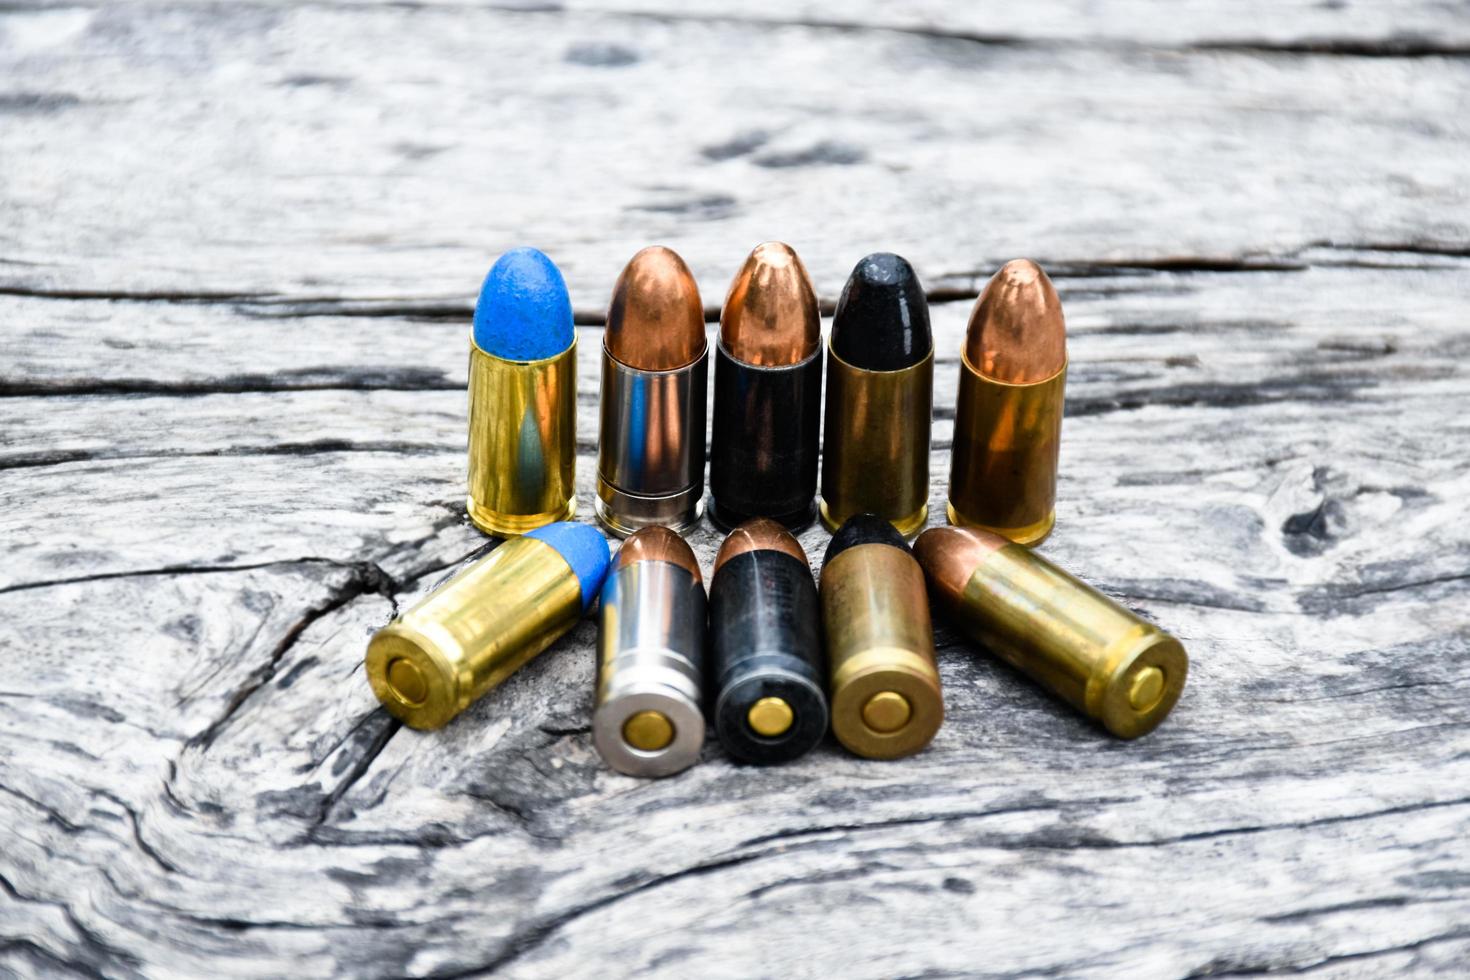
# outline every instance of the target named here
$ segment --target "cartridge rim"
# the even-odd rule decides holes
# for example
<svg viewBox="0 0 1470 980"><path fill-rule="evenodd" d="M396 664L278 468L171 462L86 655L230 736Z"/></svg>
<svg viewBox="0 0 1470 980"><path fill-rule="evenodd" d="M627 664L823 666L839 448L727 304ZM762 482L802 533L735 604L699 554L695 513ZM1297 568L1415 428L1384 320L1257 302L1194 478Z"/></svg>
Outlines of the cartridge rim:
<svg viewBox="0 0 1470 980"><path fill-rule="evenodd" d="M913 651L891 647L880 647L865 651L845 663L833 679L834 694L831 707L833 732L845 748L861 756L877 759L894 759L913 754L927 746L943 723L943 699L929 664ZM864 711L876 698L889 699L895 695L907 703L910 712L901 725L889 731L877 731L869 723L870 712Z"/></svg>
<svg viewBox="0 0 1470 980"><path fill-rule="evenodd" d="M912 539L925 527L929 513L929 506L926 501L917 511L905 517L890 521L901 536L906 540ZM821 522L829 532L835 534L847 519L839 520L832 514L825 499L819 497L818 508Z"/></svg>
<svg viewBox="0 0 1470 980"><path fill-rule="evenodd" d="M732 532L742 524L756 517L766 517L793 533L799 533L809 527L818 520L818 508L815 500L796 510L779 515L756 514L743 512L720 504L712 492L708 498L705 512L713 526L724 532Z"/></svg>
<svg viewBox="0 0 1470 980"><path fill-rule="evenodd" d="M713 715L718 736L727 751L741 760L756 763L777 763L793 760L803 755L819 744L828 727L829 715L826 696L818 683L789 669L768 665L759 672L750 674L721 691L716 701ZM758 703L777 698L787 705L793 716L787 729L773 735L762 734L751 725L750 713Z"/></svg>
<svg viewBox="0 0 1470 980"><path fill-rule="evenodd" d="M370 640L365 659L365 671L375 696L390 714L410 727L421 730L436 729L448 723L466 705L460 704L459 686L452 667L439 650L452 648L454 641L447 633L435 637L437 626L425 622L414 629L396 621L380 630ZM421 688L414 690L406 689L411 678Z"/></svg>
<svg viewBox="0 0 1470 980"><path fill-rule="evenodd" d="M594 744L599 754L611 768L626 775L644 777L660 777L675 774L688 768L698 760L705 736L705 721L697 705L671 691L645 690L620 693L615 699L598 706L593 719ZM625 740L624 729L632 719L647 712L662 715L672 728L672 737L663 747L650 750L640 749Z"/></svg>
<svg viewBox="0 0 1470 980"><path fill-rule="evenodd" d="M1188 657L1179 639L1142 623L1139 628L1119 641L1108 659L1109 667L1099 679L1089 683L1086 694L1089 710L1111 734L1124 739L1138 738L1154 730L1171 712L1183 692L1188 671Z"/></svg>
<svg viewBox="0 0 1470 980"><path fill-rule="evenodd" d="M1040 521L1023 527L1009 528L990 525L968 519L959 512L951 499L946 505L946 513L949 524L956 527L964 527L987 531L1000 535L1012 542L1030 548L1034 547L1045 541L1053 530L1056 522L1055 507Z"/></svg>
<svg viewBox="0 0 1470 980"><path fill-rule="evenodd" d="M620 538L625 538L646 527L662 526L682 535L696 527L704 512L704 487L700 484L664 496L648 496L629 493L614 486L599 475L596 494L593 500L595 515L609 532Z"/></svg>
<svg viewBox="0 0 1470 980"><path fill-rule="evenodd" d="M467 498L466 509L471 522L482 531L494 537L503 538L517 537L548 524L571 520L576 514L576 495L569 497L564 506L556 510L534 515L521 515L498 512L482 506L470 494Z"/></svg>

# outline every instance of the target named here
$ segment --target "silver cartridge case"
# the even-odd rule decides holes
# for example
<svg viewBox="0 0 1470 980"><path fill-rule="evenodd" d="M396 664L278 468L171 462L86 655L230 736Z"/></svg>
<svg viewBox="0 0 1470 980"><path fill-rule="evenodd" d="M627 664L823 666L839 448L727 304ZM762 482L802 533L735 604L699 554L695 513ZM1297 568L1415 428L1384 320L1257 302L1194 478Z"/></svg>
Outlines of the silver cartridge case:
<svg viewBox="0 0 1470 980"><path fill-rule="evenodd" d="M597 694L593 725L594 744L607 765L627 775L650 777L666 776L684 770L697 761L705 736L703 701L705 662L706 598L702 582L678 563L645 559L619 568L607 578L601 593Z"/></svg>
<svg viewBox="0 0 1470 980"><path fill-rule="evenodd" d="M611 532L623 537L645 526L662 525L681 533L696 525L703 508L708 351L684 367L663 371L643 371L622 363L603 350L599 463L595 510L600 519Z"/></svg>

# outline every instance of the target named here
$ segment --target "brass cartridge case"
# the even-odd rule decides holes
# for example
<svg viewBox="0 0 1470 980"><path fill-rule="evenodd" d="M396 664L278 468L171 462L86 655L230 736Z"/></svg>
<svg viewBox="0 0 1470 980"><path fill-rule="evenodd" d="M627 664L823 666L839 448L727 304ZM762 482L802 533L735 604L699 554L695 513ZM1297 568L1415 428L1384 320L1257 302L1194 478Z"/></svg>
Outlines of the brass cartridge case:
<svg viewBox="0 0 1470 980"><path fill-rule="evenodd" d="M822 569L820 593L829 662L831 695L830 708L833 732L847 749L866 758L889 759L916 753L931 741L943 721L943 702L934 653L932 630L922 571L907 550L886 544L859 544L833 557Z"/></svg>
<svg viewBox="0 0 1470 980"><path fill-rule="evenodd" d="M849 517L868 512L887 518L906 539L923 527L928 515L929 455L932 402L933 352L911 367L888 371L863 370L844 361L829 345L825 420L827 429L822 467L821 519L830 531L836 531Z"/></svg>
<svg viewBox="0 0 1470 980"><path fill-rule="evenodd" d="M510 537L553 522L569 519L575 513L575 429L576 343L554 357L526 362L504 360L480 349L471 341L469 375L469 467L467 511L475 526L494 536Z"/></svg>
<svg viewBox="0 0 1470 980"><path fill-rule="evenodd" d="M1120 738L1131 739L1151 732L1171 711L1182 692L1188 672L1188 658L1179 640L1023 546L979 529L934 528L922 535L916 547L936 606L972 639Z"/></svg>
<svg viewBox="0 0 1470 980"><path fill-rule="evenodd" d="M368 647L364 666L373 691L389 713L414 729L436 729L445 724L572 628L582 616L584 602L578 576L555 547L535 538L515 538L468 567L374 635Z"/></svg>
<svg viewBox="0 0 1470 980"><path fill-rule="evenodd" d="M947 516L952 524L989 529L1021 544L1033 547L1046 538L1054 526L1057 476L1064 397L1066 366L1045 380L1027 384L1012 384L986 377L962 356L954 435Z"/></svg>

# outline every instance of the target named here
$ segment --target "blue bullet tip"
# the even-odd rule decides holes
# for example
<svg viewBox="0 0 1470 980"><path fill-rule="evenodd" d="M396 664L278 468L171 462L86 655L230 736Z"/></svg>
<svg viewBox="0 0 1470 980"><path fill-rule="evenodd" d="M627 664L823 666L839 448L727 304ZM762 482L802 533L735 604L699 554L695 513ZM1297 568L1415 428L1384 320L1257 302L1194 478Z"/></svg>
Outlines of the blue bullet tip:
<svg viewBox="0 0 1470 980"><path fill-rule="evenodd" d="M579 579L585 612L600 590L610 562L610 549L604 536L589 525L572 522L556 522L526 533L525 537L543 541L557 551L569 564Z"/></svg>
<svg viewBox="0 0 1470 980"><path fill-rule="evenodd" d="M557 355L570 348L574 338L573 315L566 283L559 269L545 254L533 248L521 247L502 254L486 275L475 309L473 328L473 340L482 351L506 360L521 361L539 360Z"/></svg>

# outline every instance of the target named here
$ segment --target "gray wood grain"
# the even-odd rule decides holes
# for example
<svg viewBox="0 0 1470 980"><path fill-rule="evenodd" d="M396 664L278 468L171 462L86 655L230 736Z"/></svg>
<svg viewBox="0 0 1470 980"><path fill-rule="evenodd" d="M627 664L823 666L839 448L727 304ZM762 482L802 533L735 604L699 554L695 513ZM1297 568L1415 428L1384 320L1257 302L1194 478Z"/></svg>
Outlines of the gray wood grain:
<svg viewBox="0 0 1470 980"><path fill-rule="evenodd" d="M1455 5L1263 6L1043 3L1024 19L1014 6L847 4L840 24L815 4L660 5L607 3L525 13L450 4L15 4L0 10L0 647L0 974L101 976L688 975L712 976L1458 974L1470 957L1470 422L1464 20ZM669 781L641 782L607 772L590 745L594 628L590 620L441 733L409 732L377 709L360 671L366 637L488 542L462 518L466 332L476 286L495 250L526 239L546 245L569 273L581 326L579 476L584 519L591 489L600 308L616 270L636 246L661 239L689 254L711 305L756 239L791 239L829 304L861 252L883 246L914 254L931 290L938 351L932 504L943 502L959 346L970 300L999 259L1030 253L1052 268L1067 311L1072 361L1054 559L1182 637L1193 658L1190 688L1166 725L1137 744L1111 740L939 626L948 721L928 751L897 764L855 760L833 744L775 770L736 766L712 743L701 765ZM691 538L707 570L719 538L704 527ZM801 536L816 564L827 535Z"/></svg>
<svg viewBox="0 0 1470 980"><path fill-rule="evenodd" d="M734 243L781 237L801 250L825 294L836 292L858 254L882 246L910 255L930 284L1025 253L1054 262L1274 262L1316 246L1464 250L1470 145L1464 102L1470 67L1464 57L1370 57L1087 43L1102 13L1080 21L1078 42L998 45L933 34L596 12L516 12L477 6L163 3L10 12L0 77L17 79L0 132L0 155L27 164L8 184L0 242L0 288L31 293L337 304L371 301L410 313L463 301L491 253L535 241L564 266L579 309L599 310L622 263L649 240L676 246L719 302ZM1282 21L1293 36L1357 21L1356 9ZM1266 23L1222 4L1209 22ZM1161 6L1136 5L1164 23L1190 20ZM1424 4L1425 18L1466 19Z"/></svg>

